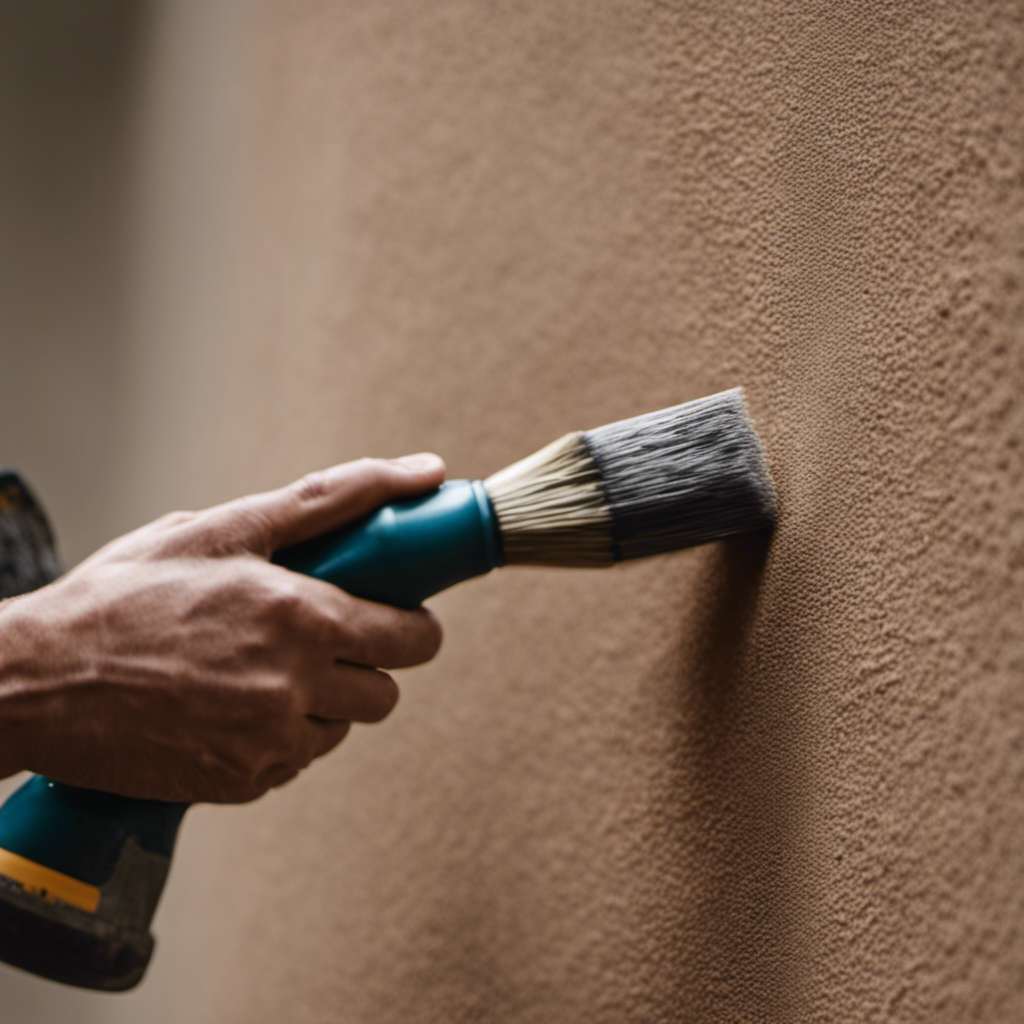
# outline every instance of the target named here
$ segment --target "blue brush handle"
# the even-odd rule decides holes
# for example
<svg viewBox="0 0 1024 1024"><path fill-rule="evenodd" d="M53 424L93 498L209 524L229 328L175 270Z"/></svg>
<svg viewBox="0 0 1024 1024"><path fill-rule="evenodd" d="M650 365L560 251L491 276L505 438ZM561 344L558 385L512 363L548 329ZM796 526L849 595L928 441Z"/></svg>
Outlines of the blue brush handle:
<svg viewBox="0 0 1024 1024"><path fill-rule="evenodd" d="M290 569L331 582L357 596L407 609L416 608L427 598L463 580L489 572L501 563L497 528L490 502L481 481L452 481L427 496L397 501L384 506L358 523L278 553L273 561Z"/></svg>
<svg viewBox="0 0 1024 1024"><path fill-rule="evenodd" d="M333 583L356 596L404 608L416 608L428 597L463 580L486 573L502 563L499 536L491 505L481 482L463 480L446 483L430 494L387 504L355 524L275 554L274 563ZM36 776L19 788L0 809L0 849L100 889L99 915L114 914L103 924L135 933L147 931L164 879L151 880L148 898L132 900L132 920L125 919L124 899L107 888L117 886L122 873L113 871L129 838L146 854L155 855L166 873L180 823L188 804L134 799L78 788Z"/></svg>

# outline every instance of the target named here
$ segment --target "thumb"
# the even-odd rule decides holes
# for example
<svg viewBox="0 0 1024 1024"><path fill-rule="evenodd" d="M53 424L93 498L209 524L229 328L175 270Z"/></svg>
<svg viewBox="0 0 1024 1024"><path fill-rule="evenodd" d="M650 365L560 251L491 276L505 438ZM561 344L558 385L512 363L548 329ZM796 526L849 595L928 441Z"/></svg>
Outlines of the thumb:
<svg viewBox="0 0 1024 1024"><path fill-rule="evenodd" d="M444 481L445 465L438 455L424 453L391 460L365 458L311 473L280 489L241 497L212 510L219 536L228 535L239 547L267 557L280 549L320 535L362 517L381 505L398 498L412 496L438 487Z"/></svg>

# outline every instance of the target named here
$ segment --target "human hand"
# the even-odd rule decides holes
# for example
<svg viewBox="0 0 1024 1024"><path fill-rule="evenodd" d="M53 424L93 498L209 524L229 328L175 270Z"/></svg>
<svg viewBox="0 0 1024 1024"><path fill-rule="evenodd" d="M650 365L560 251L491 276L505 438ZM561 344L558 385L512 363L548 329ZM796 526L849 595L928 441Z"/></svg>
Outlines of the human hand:
<svg viewBox="0 0 1024 1024"><path fill-rule="evenodd" d="M385 670L425 663L437 653L442 633L428 610L406 611L358 599L329 584L267 562L274 552L359 518L385 502L433 489L444 480L444 464L434 455L394 461L361 460L309 475L280 490L248 496L199 512L172 513L107 545L56 582L0 606L0 775L27 769L66 783L138 797L178 801L245 802L286 781L342 741L352 722L378 722L393 709L398 687Z"/></svg>

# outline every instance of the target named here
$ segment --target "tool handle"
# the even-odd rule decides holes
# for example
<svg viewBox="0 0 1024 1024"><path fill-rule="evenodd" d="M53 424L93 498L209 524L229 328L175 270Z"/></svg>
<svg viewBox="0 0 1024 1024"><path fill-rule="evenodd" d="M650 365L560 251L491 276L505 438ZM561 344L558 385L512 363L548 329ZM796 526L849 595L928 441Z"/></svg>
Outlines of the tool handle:
<svg viewBox="0 0 1024 1024"><path fill-rule="evenodd" d="M152 955L154 942L148 929L165 882L179 826L188 804L134 799L78 788L36 776L19 788L0 809L0 959L56 981L93 989L125 990L139 983ZM431 595L502 564L499 533L487 493L479 481L451 481L427 495L389 503L355 524L276 553L272 560L281 566L331 582L360 597L411 609Z"/></svg>
<svg viewBox="0 0 1024 1024"><path fill-rule="evenodd" d="M423 600L463 580L486 573L502 563L497 526L488 496L481 481L459 481L448 482L427 496L401 500L385 505L355 524L276 553L272 561L287 568L333 583L356 596L407 609L419 607Z"/></svg>

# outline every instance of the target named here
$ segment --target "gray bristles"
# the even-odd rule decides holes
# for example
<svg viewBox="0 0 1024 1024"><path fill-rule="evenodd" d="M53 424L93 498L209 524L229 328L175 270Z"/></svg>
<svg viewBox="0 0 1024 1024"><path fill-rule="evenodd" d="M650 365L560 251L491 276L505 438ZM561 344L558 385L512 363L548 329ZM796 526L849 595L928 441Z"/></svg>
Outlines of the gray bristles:
<svg viewBox="0 0 1024 1024"><path fill-rule="evenodd" d="M735 389L667 409L600 427L584 434L583 439L598 466L612 512L612 543L616 560L636 558L708 542L735 533L766 527L774 523L776 508L774 492L758 438L745 406L742 390Z"/></svg>
<svg viewBox="0 0 1024 1024"><path fill-rule="evenodd" d="M774 492L757 435L745 407L741 389L737 389L565 437L484 481L498 521L506 563L592 567L669 551L772 525L776 512Z"/></svg>

